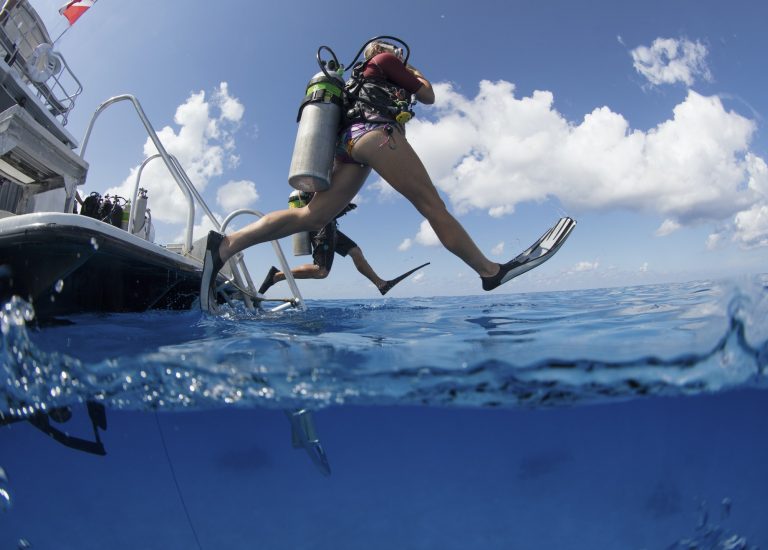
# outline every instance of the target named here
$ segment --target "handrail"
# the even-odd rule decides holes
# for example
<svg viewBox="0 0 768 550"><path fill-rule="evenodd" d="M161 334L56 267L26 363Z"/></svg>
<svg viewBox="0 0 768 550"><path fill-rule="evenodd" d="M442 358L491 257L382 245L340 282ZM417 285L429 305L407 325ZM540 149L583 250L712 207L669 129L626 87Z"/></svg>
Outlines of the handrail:
<svg viewBox="0 0 768 550"><path fill-rule="evenodd" d="M136 97L130 94L123 94L109 99L102 103L96 110L90 121L85 133L80 150L80 157L84 159L91 132L98 116L107 108L120 101L130 101L133 105L150 138L158 151L158 155L162 158L172 176L186 197L188 206L187 225L187 231L182 250L186 255L192 248L192 234L194 226L195 210L192 193L162 144Z"/></svg>
<svg viewBox="0 0 768 550"><path fill-rule="evenodd" d="M195 199L198 202L216 229L223 233L231 220L236 216L247 213L262 217L263 213L253 210L241 209L229 214L221 225L175 156L168 153L165 149L136 97L130 94L123 94L104 101L96 110L89 123L82 141L80 156L83 160L95 122L102 112L112 105L121 101L131 101L150 138L159 152L146 158L139 167L133 191L127 231L133 235L135 214L137 206L140 183L143 172L148 163L157 158L161 158L179 187L186 197L188 208L186 234L181 254L188 255L192 250L192 243L195 214ZM241 254L228 260L236 284L240 288L243 300L250 310L254 308L249 292L256 294L255 288ZM294 297L294 303L282 304L271 311L278 311L292 305L302 310L306 309L303 299L278 241L274 240L272 244L280 262ZM247 284L243 284L242 277L245 277ZM247 285L248 291L242 290Z"/></svg>
<svg viewBox="0 0 768 550"><path fill-rule="evenodd" d="M290 289L298 303L297 307L303 311L307 309L303 299L289 265L280 245L276 239L271 242L281 266L282 270ZM220 231L223 233L231 221L236 217L245 214L250 214L261 218L265 215L258 211L250 209L239 209L230 213L222 222ZM287 307L283 305L273 309L273 311L278 311Z"/></svg>
<svg viewBox="0 0 768 550"><path fill-rule="evenodd" d="M190 197L194 197L200 204L216 229L220 231L220 225L217 219L193 184L177 159L174 155L169 155L174 167L183 180ZM154 154L144 160L141 165L137 173L136 181L131 198L131 206L128 225L128 232L133 234L135 212L137 207L140 184L144 168L154 159L161 158L160 154ZM245 265L241 260L235 259L231 259L229 262L235 282L241 288L245 286L255 295L256 290ZM255 308L249 295L243 294L243 299L249 309ZM188 226L186 241L191 242L193 235L193 227ZM243 284L242 276L246 278L246 284ZM243 275L238 271L238 267L243 270Z"/></svg>

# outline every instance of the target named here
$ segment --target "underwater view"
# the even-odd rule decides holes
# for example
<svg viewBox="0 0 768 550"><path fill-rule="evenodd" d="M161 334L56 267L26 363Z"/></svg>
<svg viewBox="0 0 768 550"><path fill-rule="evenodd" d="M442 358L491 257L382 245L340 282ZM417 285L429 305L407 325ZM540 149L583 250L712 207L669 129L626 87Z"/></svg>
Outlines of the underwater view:
<svg viewBox="0 0 768 550"><path fill-rule="evenodd" d="M217 317L196 311L77 316L37 324L32 305L15 298L2 311L0 466L0 548L70 549L309 548L515 548L740 549L767 548L768 462L766 370L768 359L768 277L545 293L376 300L309 300L307 311L257 312L227 308Z"/></svg>

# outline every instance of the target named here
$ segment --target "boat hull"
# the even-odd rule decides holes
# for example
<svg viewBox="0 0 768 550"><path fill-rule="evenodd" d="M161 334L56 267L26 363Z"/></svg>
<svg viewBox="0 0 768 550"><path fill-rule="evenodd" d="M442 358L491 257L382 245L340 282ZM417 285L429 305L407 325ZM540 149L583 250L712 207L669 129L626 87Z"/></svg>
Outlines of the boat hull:
<svg viewBox="0 0 768 550"><path fill-rule="evenodd" d="M200 293L201 263L143 240L120 229L94 219L72 214L31 214L0 219L0 298L4 302L16 294L33 304L38 320L89 312L138 312L154 309L187 309L193 306Z"/></svg>

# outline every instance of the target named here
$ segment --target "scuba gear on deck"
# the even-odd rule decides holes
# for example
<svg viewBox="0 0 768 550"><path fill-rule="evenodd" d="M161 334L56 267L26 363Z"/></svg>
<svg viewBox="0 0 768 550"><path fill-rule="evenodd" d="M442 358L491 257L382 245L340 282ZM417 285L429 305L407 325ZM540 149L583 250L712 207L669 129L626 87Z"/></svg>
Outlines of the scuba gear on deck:
<svg viewBox="0 0 768 550"><path fill-rule="evenodd" d="M294 256L299 256L310 255L312 252L309 233L308 231L303 231L298 233L293 234L292 239ZM305 207L311 199L312 194L304 191L296 190L290 193L288 203L289 209Z"/></svg>
<svg viewBox="0 0 768 550"><path fill-rule="evenodd" d="M338 131L342 115L343 101L343 69L339 65L334 53L332 61L324 62L320 57L321 50L327 49L333 53L329 48L322 45L316 54L321 71L313 76L309 83L297 117L299 124L288 177L289 184L296 189L304 191L324 191L330 187L331 175Z"/></svg>
<svg viewBox="0 0 768 550"><path fill-rule="evenodd" d="M94 191L90 193L90 195L83 200L81 211L81 215L84 215L92 218L99 219L99 211L102 199L100 194Z"/></svg>
<svg viewBox="0 0 768 550"><path fill-rule="evenodd" d="M120 197L114 195L111 200L109 195L105 195L99 210L99 219L116 227L121 228L122 222L123 209L119 203Z"/></svg>

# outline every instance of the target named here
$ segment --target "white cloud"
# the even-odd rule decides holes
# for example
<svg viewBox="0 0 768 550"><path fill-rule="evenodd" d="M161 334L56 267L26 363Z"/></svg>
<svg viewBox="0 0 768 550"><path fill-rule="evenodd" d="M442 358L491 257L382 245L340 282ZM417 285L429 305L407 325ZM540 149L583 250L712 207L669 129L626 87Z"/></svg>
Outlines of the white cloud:
<svg viewBox="0 0 768 550"><path fill-rule="evenodd" d="M234 166L240 161L234 153L235 146L234 135L244 114L244 108L236 98L229 95L227 83L222 82L208 100L204 91L193 93L177 108L174 118L177 130L167 125L157 132L161 142L168 153L176 157L194 185L202 193L211 179L222 174L226 167ZM148 188L153 218L161 222L176 223L185 222L187 205L183 194L163 163L159 159L147 164L142 175L142 185ZM132 193L139 166L132 168L127 178L117 187L109 189L107 193L128 196ZM145 158L158 153L149 137L144 144L143 151Z"/></svg>
<svg viewBox="0 0 768 550"><path fill-rule="evenodd" d="M433 120L418 119L409 124L409 140L413 143L438 188L446 194L458 214L481 208L494 217L511 213L520 202L543 202L554 196L571 211L624 209L662 216L684 227L704 223L721 223L752 207L768 187L768 171L764 161L749 150L757 123L725 108L718 96L705 97L689 89L686 98L674 108L671 118L646 131L632 130L626 118L607 107L598 107L577 123L568 122L554 107L553 93L536 90L530 97L516 98L513 83L482 81L476 97L466 98L446 82L434 85L439 102L428 112Z"/></svg>
<svg viewBox="0 0 768 550"><path fill-rule="evenodd" d="M592 262L588 261L581 261L576 264L572 269L573 273L574 272L596 271L599 266L599 262L597 261Z"/></svg>
<svg viewBox="0 0 768 550"><path fill-rule="evenodd" d="M422 220L419 230L414 239L418 243L424 246L440 246L441 244L436 234L427 220Z"/></svg>
<svg viewBox="0 0 768 550"><path fill-rule="evenodd" d="M761 204L740 212L736 215L734 220L735 232L732 239L747 248L768 246L768 204Z"/></svg>
<svg viewBox="0 0 768 550"><path fill-rule="evenodd" d="M754 195L754 202L735 214L731 222L724 225L707 238L707 247L712 250L727 241L734 242L744 248L751 248L768 246L768 166L763 159L749 152L746 156L747 171L748 175L746 188Z"/></svg>
<svg viewBox="0 0 768 550"><path fill-rule="evenodd" d="M676 220L670 219L666 219L656 231L654 235L661 237L666 236L678 230L681 226Z"/></svg>
<svg viewBox="0 0 768 550"><path fill-rule="evenodd" d="M227 213L241 208L248 208L260 198L253 181L245 180L240 180L238 181L231 181L221 186L217 191L216 198L217 202Z"/></svg>
<svg viewBox="0 0 768 550"><path fill-rule="evenodd" d="M244 107L239 101L239 100L229 95L228 84L229 83L223 82L220 85L219 89L214 92L214 102L217 103L221 111L221 119L237 123L241 121L244 114Z"/></svg>
<svg viewBox="0 0 768 550"><path fill-rule="evenodd" d="M403 241L398 247L399 252L400 251L405 251L411 248L413 244L413 240L409 238L407 238L403 240Z"/></svg>
<svg viewBox="0 0 768 550"><path fill-rule="evenodd" d="M496 256L498 256L502 255L504 251L505 243L502 241L492 248L491 253Z"/></svg>
<svg viewBox="0 0 768 550"><path fill-rule="evenodd" d="M211 219L207 216L203 216L198 223L193 226L193 240L199 239L203 236L207 235L209 231L217 229L214 225ZM186 231L186 227L185 227L178 230L174 237L170 239L170 242L177 243L182 243L185 241ZM219 224L223 219L220 214L213 212Z"/></svg>
<svg viewBox="0 0 768 550"><path fill-rule="evenodd" d="M705 45L698 41L694 42L685 39L657 38L650 47L640 46L631 51L634 68L653 85L670 84L681 82L688 86L692 86L697 76L706 80L711 80L711 74L706 63L708 51Z"/></svg>
<svg viewBox="0 0 768 550"><path fill-rule="evenodd" d="M639 272L643 273L647 273L649 270L649 266L648 262L644 262L639 269Z"/></svg>

